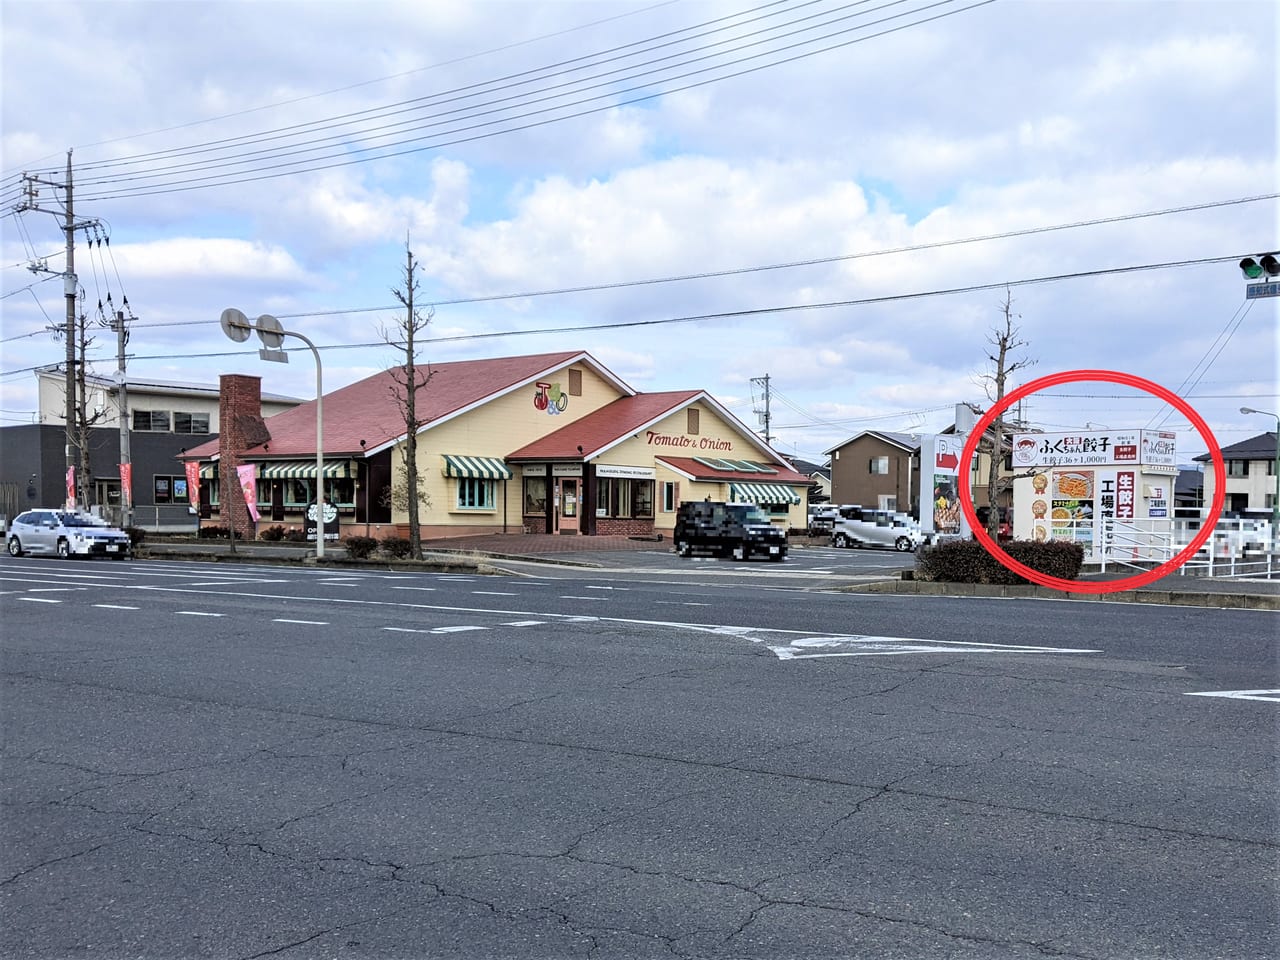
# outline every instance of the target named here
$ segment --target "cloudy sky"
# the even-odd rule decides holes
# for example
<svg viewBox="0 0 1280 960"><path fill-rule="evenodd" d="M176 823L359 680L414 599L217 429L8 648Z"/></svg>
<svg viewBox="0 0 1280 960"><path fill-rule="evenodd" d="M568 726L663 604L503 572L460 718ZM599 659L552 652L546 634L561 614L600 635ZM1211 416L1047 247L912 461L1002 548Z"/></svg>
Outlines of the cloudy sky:
<svg viewBox="0 0 1280 960"><path fill-rule="evenodd" d="M33 258L65 270L59 189L41 186L36 209L18 213L24 172L61 184L71 148L79 235L75 265L94 335L94 372L116 370L114 335L98 326L98 301L129 299L131 376L211 384L226 371L261 375L264 391L312 397L315 373L309 352L272 365L219 331L223 308L273 314L321 347L327 391L394 363L382 332L396 323L407 241L421 266L419 297L436 307L421 359L439 361L585 348L638 390L705 388L754 428L764 399L751 379L769 376L774 445L806 460L866 428L928 433L949 425L956 401L987 403L981 378L1006 296L1026 344L1015 383L1067 370L1106 368L1144 376L1187 397L1225 446L1275 425L1238 407L1277 410L1277 299L1246 301L1238 258L1280 248L1277 148L1276 3L1009 0L569 2L2 2L3 109L0 424L31 423L36 405L32 367L61 362L66 350L48 331L64 318L62 277L27 269ZM1176 428L1186 457L1207 448L1183 415L1152 397L1108 384L1076 384L1045 391L1024 404L1023 417L1050 431L1092 425Z"/></svg>

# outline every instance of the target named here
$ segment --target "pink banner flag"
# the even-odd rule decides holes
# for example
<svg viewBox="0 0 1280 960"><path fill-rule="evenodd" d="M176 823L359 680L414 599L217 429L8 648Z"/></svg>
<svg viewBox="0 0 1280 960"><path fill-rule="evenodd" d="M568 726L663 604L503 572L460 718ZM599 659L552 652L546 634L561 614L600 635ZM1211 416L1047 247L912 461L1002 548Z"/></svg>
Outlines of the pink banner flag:
<svg viewBox="0 0 1280 960"><path fill-rule="evenodd" d="M189 503L193 507L199 508L199 480L200 474L198 461L187 461L185 464L185 473L187 478Z"/></svg>
<svg viewBox="0 0 1280 960"><path fill-rule="evenodd" d="M66 477L66 503L67 509L72 510L76 509L76 496L75 467L71 466L67 468Z"/></svg>
<svg viewBox="0 0 1280 960"><path fill-rule="evenodd" d="M252 519L256 524L261 519L257 506L256 464L245 464L237 467L237 472L246 505Z"/></svg>
<svg viewBox="0 0 1280 960"><path fill-rule="evenodd" d="M132 496L132 463L120 463L119 468L120 478L121 484L122 506L128 507L132 505L133 501Z"/></svg>

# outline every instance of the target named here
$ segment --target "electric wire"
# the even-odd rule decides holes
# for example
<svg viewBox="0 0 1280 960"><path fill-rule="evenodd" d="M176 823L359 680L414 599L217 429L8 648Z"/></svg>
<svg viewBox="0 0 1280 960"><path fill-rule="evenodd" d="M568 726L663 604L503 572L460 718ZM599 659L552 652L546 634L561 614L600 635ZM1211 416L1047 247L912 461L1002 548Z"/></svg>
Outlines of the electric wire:
<svg viewBox="0 0 1280 960"><path fill-rule="evenodd" d="M332 89L259 106L131 135L108 139L82 145L78 149L110 145L223 121L293 105L417 74L431 71L515 49L645 13L675 4L679 0L663 0L645 7L545 34L383 77L362 81ZM31 162L36 163L55 155L48 155Z"/></svg>
<svg viewBox="0 0 1280 960"><path fill-rule="evenodd" d="M890 303L1023 286L1165 269L1174 269L1237 260L1239 255L1116 267L931 290L825 302L779 305L664 318L569 326L493 331L423 339L422 345L475 341L521 336L575 333L590 331L641 328L719 320L755 318L774 314L801 311L814 311ZM130 359L143 360L196 359L243 356L243 351L219 351L203 353L137 356ZM376 342L317 345L316 350L386 349L386 342ZM189 327L215 324L218 320L201 321L177 321L147 325ZM37 369L32 367L0 372L0 378ZM284 348L285 352L305 352L309 348ZM309 314L293 314L304 317Z"/></svg>
<svg viewBox="0 0 1280 960"><path fill-rule="evenodd" d="M718 77L702 79L656 91L650 90L648 85L628 89L621 92L644 91L634 97L615 101L603 106L588 107L560 116L521 123L500 130L460 135L448 134L435 142L399 150L384 147L351 149L343 152L344 159L331 162L312 161L261 165L253 171L181 179L159 184L128 186L118 185L147 176L105 178L78 182L79 199L85 202L126 197L149 196L254 182L307 172L333 169L381 159L393 158L528 129L655 99L674 93L749 74L897 32L987 5L996 0L975 0L969 5L887 28L876 33L845 40L762 64L755 64ZM758 59L766 54L756 54L725 65L693 71L671 79L678 80ZM550 110L541 110L506 120L474 125L466 130L478 130L486 126L535 117ZM940 0L909 13L921 12L956 0ZM392 145L419 144L430 137L416 137ZM597 98L552 108L561 111L568 106L580 106ZM819 39L825 40L850 31L846 30Z"/></svg>

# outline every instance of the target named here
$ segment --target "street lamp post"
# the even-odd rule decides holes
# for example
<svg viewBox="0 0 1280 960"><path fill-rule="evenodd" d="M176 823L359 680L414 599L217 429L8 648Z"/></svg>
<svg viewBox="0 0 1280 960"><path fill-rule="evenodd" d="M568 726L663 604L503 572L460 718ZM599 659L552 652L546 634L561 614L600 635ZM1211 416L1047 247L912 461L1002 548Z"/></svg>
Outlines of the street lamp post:
<svg viewBox="0 0 1280 960"><path fill-rule="evenodd" d="M323 449L323 407L322 364L317 348L310 339L300 333L284 330L275 316L263 314L250 326L247 317L239 310L230 308L224 310L220 321L224 332L232 341L243 342L255 328L263 344L259 354L261 359L277 362L288 362L288 356L280 347L284 336L291 336L303 341L313 354L316 370L316 558L321 561L324 556L324 537L325 515Z"/></svg>
<svg viewBox="0 0 1280 960"><path fill-rule="evenodd" d="M1242 406L1239 411L1243 414L1259 414L1275 418L1277 427L1276 434L1276 450L1273 470L1275 485L1273 496L1272 523L1272 530L1273 550L1280 547L1280 415L1270 412Z"/></svg>

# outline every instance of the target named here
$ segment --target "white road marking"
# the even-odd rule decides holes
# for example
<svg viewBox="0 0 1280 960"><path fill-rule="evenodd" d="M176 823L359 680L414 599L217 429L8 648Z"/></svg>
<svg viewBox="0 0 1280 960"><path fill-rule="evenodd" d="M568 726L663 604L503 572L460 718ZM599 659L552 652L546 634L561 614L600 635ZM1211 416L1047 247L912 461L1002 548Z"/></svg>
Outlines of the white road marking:
<svg viewBox="0 0 1280 960"><path fill-rule="evenodd" d="M141 608L135 606L108 604L94 604L94 607L106 609L127 610L137 610Z"/></svg>
<svg viewBox="0 0 1280 960"><path fill-rule="evenodd" d="M55 604L62 603L63 601L59 599L46 598L28 597L19 597L20 600L31 602Z"/></svg>
<svg viewBox="0 0 1280 960"><path fill-rule="evenodd" d="M30 588L29 592L35 593L40 592L65 592L78 589L82 589L77 587L47 587L45 588Z"/></svg>
<svg viewBox="0 0 1280 960"><path fill-rule="evenodd" d="M322 621L315 621L294 619L278 618L271 622L305 625L328 625L328 622Z"/></svg>
<svg viewBox="0 0 1280 960"><path fill-rule="evenodd" d="M284 594L244 594L257 601L276 600L304 603L324 603L416 611L427 610L451 614L508 615L541 618L553 623L595 622L628 624L651 628L669 628L736 637L762 643L768 637L781 639L791 637L814 642L809 646L778 645L792 654L786 659L796 659L796 651L808 656L867 655L867 650L859 654L856 649L843 653L837 652L840 644L856 647L857 640L877 641L882 644L877 655L927 652L1029 654L1078 654L1099 652L1091 649L1040 647L926 640L914 638L873 637L869 638L845 635L814 636L810 631L752 626L696 623L650 619L569 615L536 610L504 609L354 598L312 597ZM146 592L205 594L180 586L134 585L123 588ZM420 630L387 627L382 629L404 632L431 632ZM569 599L591 599L607 601L605 597L569 597ZM896 644L891 650L883 644Z"/></svg>
<svg viewBox="0 0 1280 960"><path fill-rule="evenodd" d="M517 596L517 594L513 592L485 591L472 591L473 594L477 595L500 596Z"/></svg>
<svg viewBox="0 0 1280 960"><path fill-rule="evenodd" d="M253 583L287 583L291 581L283 579L245 578L239 579L211 581L189 583L185 586L197 587L198 586L224 586L231 585L238 586Z"/></svg>
<svg viewBox="0 0 1280 960"><path fill-rule="evenodd" d="M589 601L608 602L608 598L604 597L583 596L563 595L562 594L561 599L587 600Z"/></svg>
<svg viewBox="0 0 1280 960"><path fill-rule="evenodd" d="M418 587L396 586L392 589L401 590L408 590L419 591L434 592L438 588L430 587Z"/></svg>
<svg viewBox="0 0 1280 960"><path fill-rule="evenodd" d="M695 606L709 606L710 604L701 602L685 601L653 601L657 605L672 605Z"/></svg>
<svg viewBox="0 0 1280 960"><path fill-rule="evenodd" d="M933 641L921 639L854 635L797 638L786 645L765 644L780 660L831 657L856 657L932 653L992 654L997 653L1033 654L1048 653L1096 653L1098 650L975 643L956 641Z"/></svg>
<svg viewBox="0 0 1280 960"><path fill-rule="evenodd" d="M1238 690L1230 691L1194 692L1185 694L1190 696L1211 697L1246 700L1250 700L1280 703L1280 690Z"/></svg>
<svg viewBox="0 0 1280 960"><path fill-rule="evenodd" d="M524 621L514 621L501 624L503 626L522 627L538 625L542 625L546 621L532 620L526 620Z"/></svg>
<svg viewBox="0 0 1280 960"><path fill-rule="evenodd" d="M211 617L216 618L223 617L225 614L199 611L175 611L179 615L186 615L202 617Z"/></svg>
<svg viewBox="0 0 1280 960"><path fill-rule="evenodd" d="M461 626L430 628L416 628L384 627L384 631L420 634L443 634L486 630L490 628L476 625L465 625Z"/></svg>
<svg viewBox="0 0 1280 960"><path fill-rule="evenodd" d="M587 585L585 589L629 591L632 588L610 586L606 585Z"/></svg>

